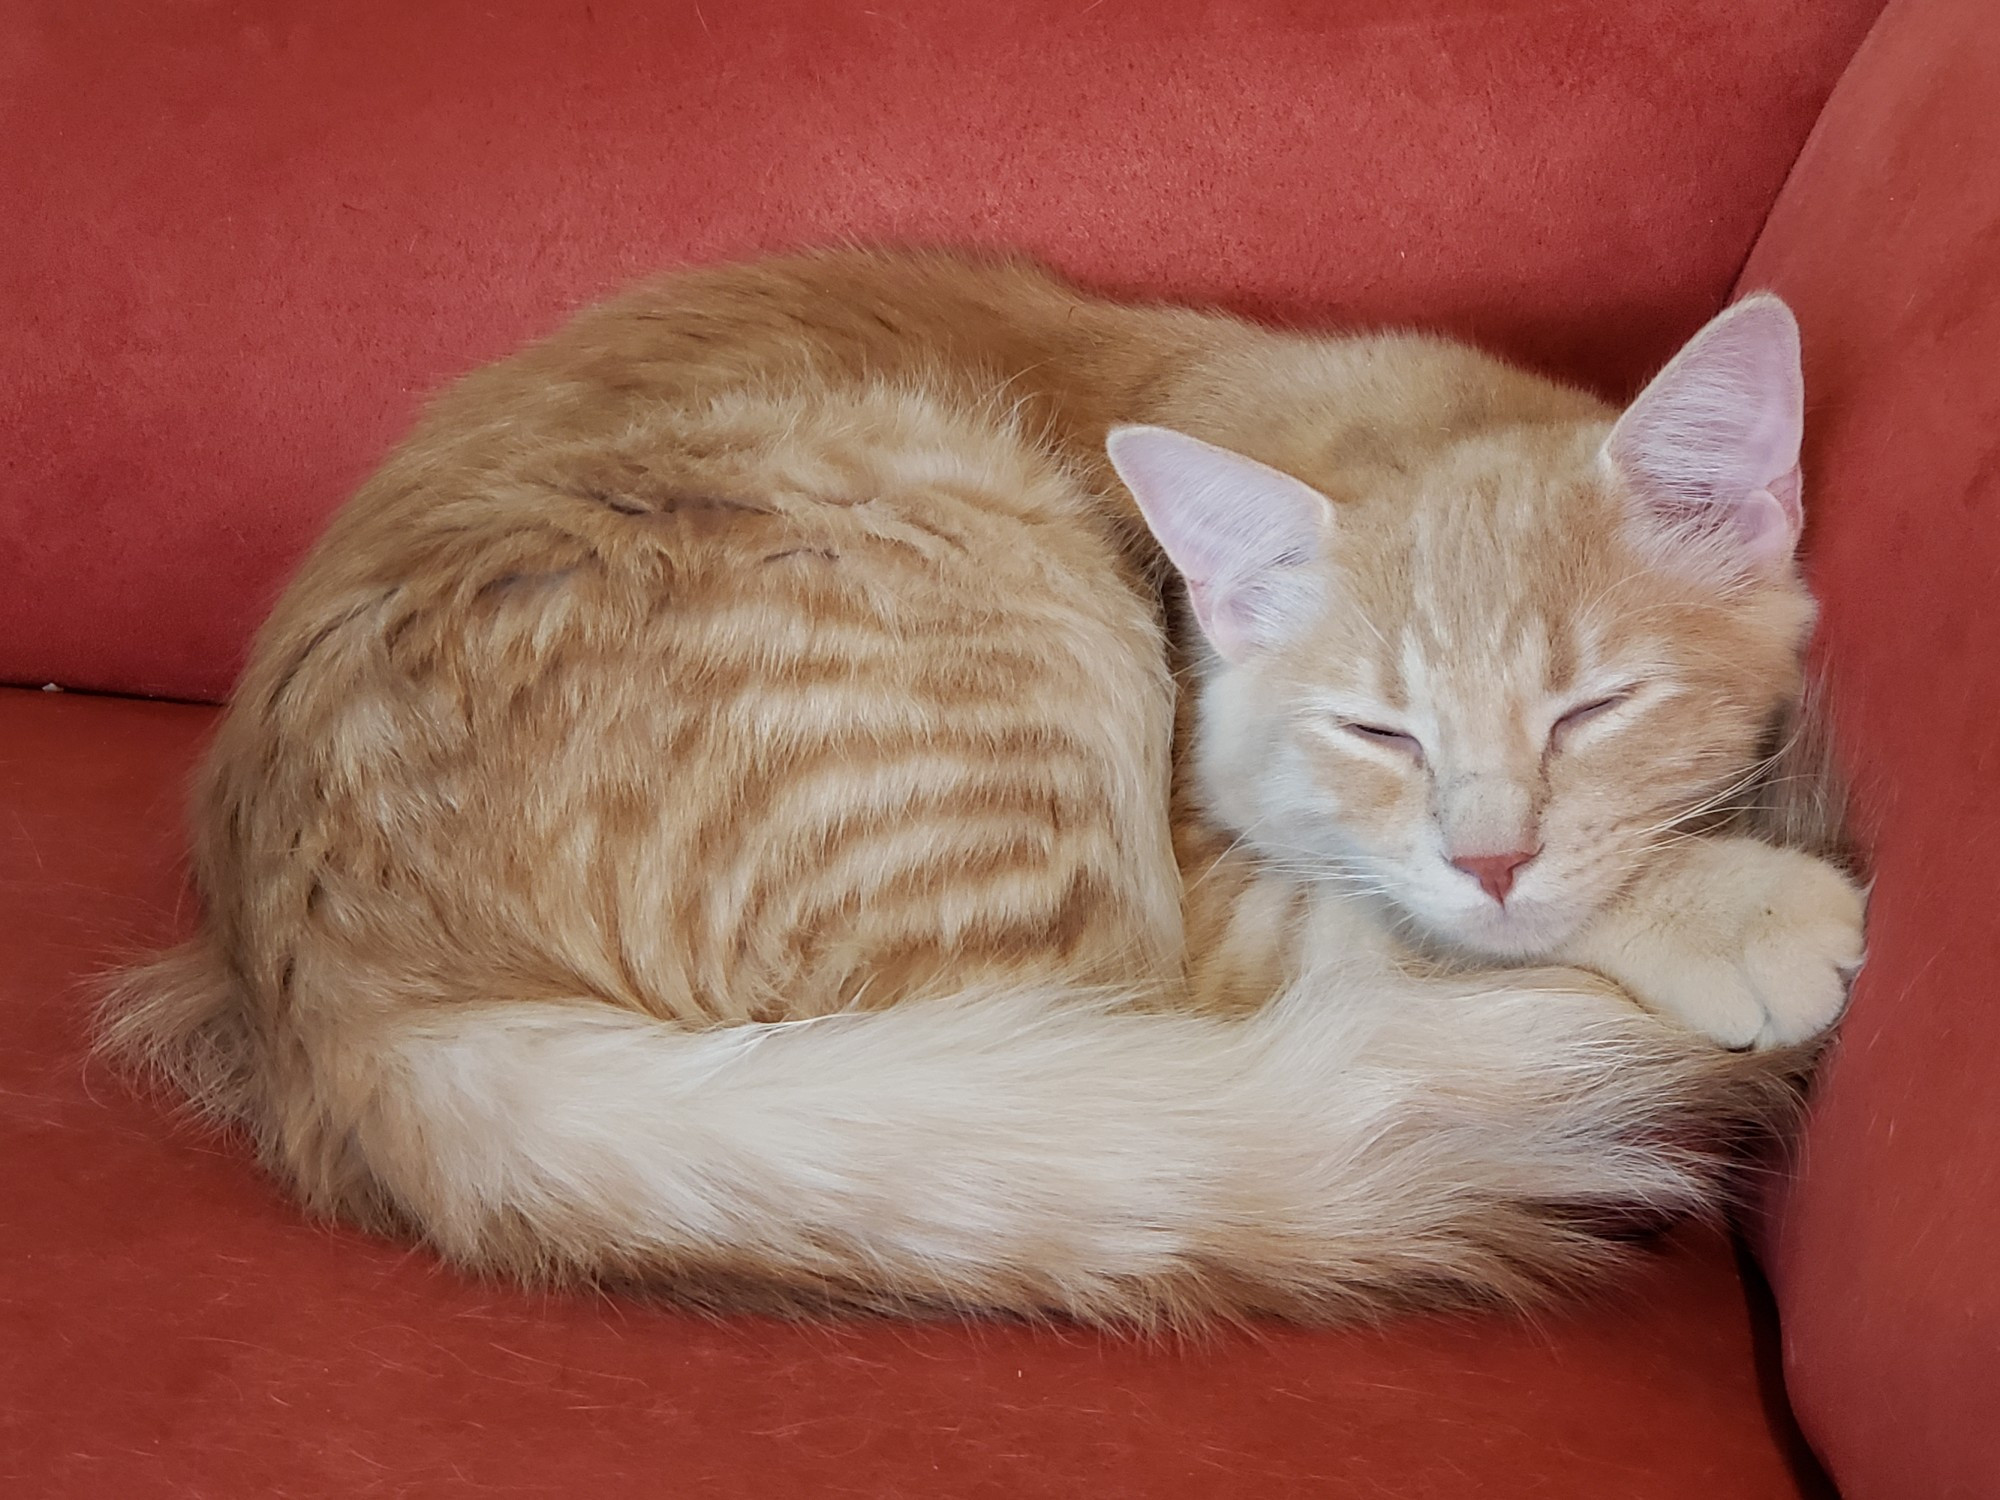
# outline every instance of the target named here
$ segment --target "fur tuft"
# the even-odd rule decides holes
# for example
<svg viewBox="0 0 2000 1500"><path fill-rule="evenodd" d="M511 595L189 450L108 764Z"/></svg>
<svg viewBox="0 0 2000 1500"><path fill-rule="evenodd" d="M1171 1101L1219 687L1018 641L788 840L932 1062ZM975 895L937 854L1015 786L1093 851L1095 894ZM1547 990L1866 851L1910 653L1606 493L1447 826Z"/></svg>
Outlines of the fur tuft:
<svg viewBox="0 0 2000 1500"><path fill-rule="evenodd" d="M244 1019L232 982L206 942L197 938L119 974L108 986L98 1017L97 1052L130 1071L159 1080L192 1114L215 1123L236 1123L252 1119L256 1072Z"/></svg>
<svg viewBox="0 0 2000 1500"><path fill-rule="evenodd" d="M1850 813L1850 786L1839 756L1827 685L1822 676L1809 677L1803 694L1774 729L1772 750L1760 761L1761 773L1748 790L1739 826L1751 836L1831 862L1856 877L1864 875L1866 862Z"/></svg>

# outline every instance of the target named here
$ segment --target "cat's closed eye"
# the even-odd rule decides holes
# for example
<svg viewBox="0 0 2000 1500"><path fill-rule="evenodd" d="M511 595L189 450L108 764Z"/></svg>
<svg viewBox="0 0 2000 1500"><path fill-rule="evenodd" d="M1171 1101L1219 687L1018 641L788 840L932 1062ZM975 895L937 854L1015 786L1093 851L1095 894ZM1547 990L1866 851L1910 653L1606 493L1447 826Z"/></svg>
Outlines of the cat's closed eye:
<svg viewBox="0 0 2000 1500"><path fill-rule="evenodd" d="M1628 688L1604 695L1572 707L1557 718L1552 727L1552 738L1582 725L1627 702L1632 697L1633 689Z"/></svg>
<svg viewBox="0 0 2000 1500"><path fill-rule="evenodd" d="M1361 739L1386 746L1410 755L1420 761L1425 757L1421 743L1414 735L1385 726L1344 720L1339 726L1346 732Z"/></svg>

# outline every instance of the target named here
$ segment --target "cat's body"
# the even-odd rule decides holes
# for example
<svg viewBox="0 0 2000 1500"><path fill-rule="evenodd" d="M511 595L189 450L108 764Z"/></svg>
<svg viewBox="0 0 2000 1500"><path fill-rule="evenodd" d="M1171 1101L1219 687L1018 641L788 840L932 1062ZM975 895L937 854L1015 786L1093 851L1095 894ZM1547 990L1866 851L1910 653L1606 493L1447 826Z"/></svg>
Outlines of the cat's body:
<svg viewBox="0 0 2000 1500"><path fill-rule="evenodd" d="M1797 1041L1832 1017L1840 965L1858 957L1858 902L1830 870L1735 839L1657 848L1661 827L1740 777L1795 679L1809 602L1788 572L1748 585L1627 577L1607 502L1546 499L1585 472L1615 412L1441 341L1288 339L1217 317L1098 303L1023 267L847 254L694 274L644 289L450 391L332 527L267 626L207 765L196 813L203 935L132 979L111 1018L114 1044L163 1062L196 1099L250 1127L267 1162L316 1210L421 1235L461 1262L536 1276L622 1278L709 1300L979 1307L1146 1321L1261 1309L1312 1315L1413 1298L1524 1294L1600 1260L1602 1222L1706 1207L1731 1133L1776 1106L1794 1058L1728 1053L1578 970L1451 975L1434 962L1470 951L1587 963L1733 1043ZM1318 544L1267 536L1252 609L1234 561L1204 576L1212 534L1176 530L1176 434L1127 434L1114 478L1105 434L1126 422L1162 423L1307 478L1334 501L1373 595L1291 597ZM1636 764L1655 784L1624 797L1508 765L1509 671L1548 673L1554 649L1578 682L1635 649L1692 700ZM1336 655L1413 715L1450 699L1425 795L1379 743L1344 761L1308 711ZM1462 653L1504 617L1491 697L1425 687L1408 651L1388 675L1350 632L1412 630ZM1163 630L1151 524L1189 580L1213 653ZM1575 645L1576 591L1598 582L1641 597L1589 631L1647 623L1638 643ZM1688 942L1745 975L1675 999L1675 966ZM1427 797L1448 838L1441 875L1401 848ZM1443 523L1424 488L1456 464L1477 524ZM1513 566L1567 526L1614 579L1569 560ZM1523 873L1512 903L1478 851L1497 838ZM1201 714L1175 689L1174 653L1207 684ZM1795 972L1760 978L1738 960L1768 948ZM1224 453L1217 485L1268 479ZM1299 629L1249 640L1289 609Z"/></svg>

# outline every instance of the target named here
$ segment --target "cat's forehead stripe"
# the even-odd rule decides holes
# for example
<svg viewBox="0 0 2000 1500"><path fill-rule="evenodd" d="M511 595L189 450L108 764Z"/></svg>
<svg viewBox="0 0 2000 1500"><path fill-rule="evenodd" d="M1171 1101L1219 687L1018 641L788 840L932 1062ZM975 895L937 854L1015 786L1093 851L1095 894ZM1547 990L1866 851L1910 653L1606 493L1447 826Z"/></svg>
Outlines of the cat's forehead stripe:
<svg viewBox="0 0 2000 1500"><path fill-rule="evenodd" d="M1525 621L1510 636L1470 648L1440 651L1424 632L1407 627L1398 637L1398 648L1392 658L1400 685L1408 690L1392 706L1411 709L1439 719L1463 709L1505 711L1512 704L1555 687L1552 668L1558 654L1549 630L1538 621ZM1379 694L1380 677L1373 658L1364 658L1358 665L1364 689Z"/></svg>

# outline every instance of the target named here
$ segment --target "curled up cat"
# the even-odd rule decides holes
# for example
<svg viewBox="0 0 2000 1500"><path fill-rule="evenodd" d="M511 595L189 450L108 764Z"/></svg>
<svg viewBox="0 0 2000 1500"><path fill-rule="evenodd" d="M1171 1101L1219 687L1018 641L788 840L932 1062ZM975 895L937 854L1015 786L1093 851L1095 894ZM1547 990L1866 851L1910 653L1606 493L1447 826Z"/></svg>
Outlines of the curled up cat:
<svg viewBox="0 0 2000 1500"><path fill-rule="evenodd" d="M450 389L332 524L267 623L200 775L194 814L199 934L123 980L105 1012L105 1044L249 1135L266 1166L314 1213L421 1240L462 1266L537 1280L625 1284L710 1306L1052 1314L1142 1328L1261 1313L1325 1319L1405 1305L1531 1299L1595 1273L1634 1225L1716 1210L1736 1149L1790 1107L1806 1044L1835 1021L1861 950L1861 894L1832 863L1702 825L1744 791L1772 726L1796 700L1813 605L1797 571L1801 389L1796 328L1774 297L1724 312L1625 411L1437 338L1290 336L1213 314L1108 303L1020 263L846 252L678 274L644 286Z"/></svg>

